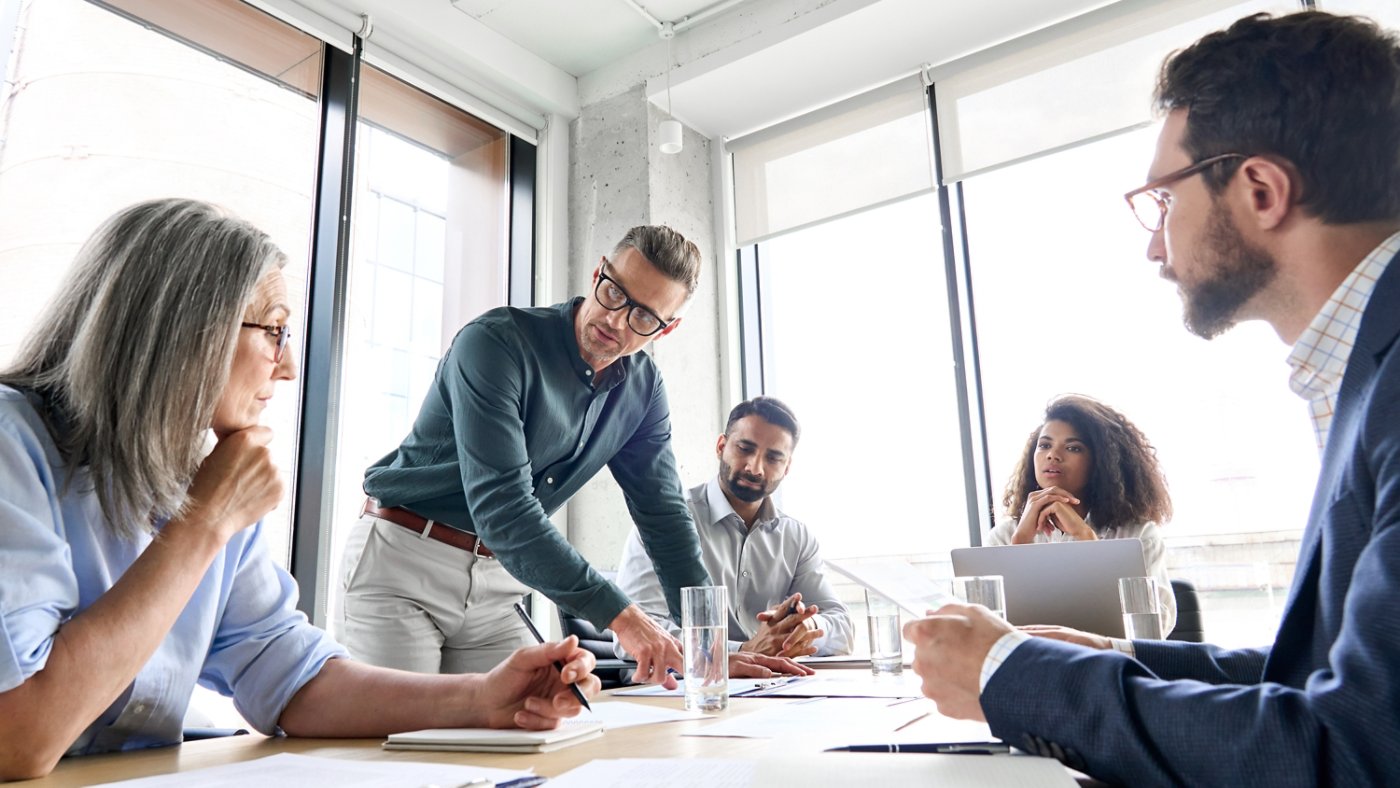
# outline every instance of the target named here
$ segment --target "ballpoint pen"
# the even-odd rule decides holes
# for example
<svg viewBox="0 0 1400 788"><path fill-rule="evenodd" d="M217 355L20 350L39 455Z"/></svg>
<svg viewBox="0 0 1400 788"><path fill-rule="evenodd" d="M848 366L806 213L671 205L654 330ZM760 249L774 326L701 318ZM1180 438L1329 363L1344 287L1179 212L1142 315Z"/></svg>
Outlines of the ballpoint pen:
<svg viewBox="0 0 1400 788"><path fill-rule="evenodd" d="M986 755L1010 753L1010 746L1001 742L972 742L970 743L919 743L852 745L826 749L827 752L859 752L904 753L967 754L979 754Z"/></svg>
<svg viewBox="0 0 1400 788"><path fill-rule="evenodd" d="M521 604L517 601L514 605L515 610L537 642L544 644L545 640L534 624ZM577 684L573 683L568 685L573 694L585 708L591 711L591 706ZM564 666L559 660L554 660L555 667L562 673Z"/></svg>

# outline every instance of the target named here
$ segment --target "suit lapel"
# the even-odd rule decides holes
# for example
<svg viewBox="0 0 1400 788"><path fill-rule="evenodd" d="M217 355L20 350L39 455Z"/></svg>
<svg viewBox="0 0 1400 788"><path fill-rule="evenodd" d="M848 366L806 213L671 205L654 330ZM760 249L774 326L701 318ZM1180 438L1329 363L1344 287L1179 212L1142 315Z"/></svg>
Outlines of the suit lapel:
<svg viewBox="0 0 1400 788"><path fill-rule="evenodd" d="M1392 259L1377 282L1367 305L1342 381L1325 448L1308 522L1300 547L1299 559L1280 631L1280 636L1288 625L1298 599L1305 593L1315 599L1317 578L1322 558L1320 551L1324 514L1338 493L1341 478L1355 449L1358 412L1357 404L1371 383L1381 360L1394 344L1400 325L1400 255ZM1312 612L1308 610L1306 620L1295 623L1312 626Z"/></svg>

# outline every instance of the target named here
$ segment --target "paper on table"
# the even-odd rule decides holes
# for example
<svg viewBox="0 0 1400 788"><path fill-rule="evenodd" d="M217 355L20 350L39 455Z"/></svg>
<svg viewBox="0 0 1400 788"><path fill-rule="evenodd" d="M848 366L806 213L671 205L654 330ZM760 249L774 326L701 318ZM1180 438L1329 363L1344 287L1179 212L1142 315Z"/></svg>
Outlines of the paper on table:
<svg viewBox="0 0 1400 788"><path fill-rule="evenodd" d="M757 690L779 686L786 683L800 680L805 677L787 676L783 677L759 679L755 678L747 679L741 679L730 678L728 682L730 696L744 696ZM684 679L679 679L677 688L673 690L667 690L660 685L645 685L616 691L613 695L642 696L684 696Z"/></svg>
<svg viewBox="0 0 1400 788"><path fill-rule="evenodd" d="M606 730L657 723L696 719L708 717L702 711L665 708L621 701L603 702L595 701L591 712L584 710L575 719L583 721L595 721L601 723Z"/></svg>
<svg viewBox="0 0 1400 788"><path fill-rule="evenodd" d="M922 618L929 611L957 601L944 589L903 560L886 558L858 558L854 559L825 559L824 564L869 589L891 600L901 608L915 616Z"/></svg>
<svg viewBox="0 0 1400 788"><path fill-rule="evenodd" d="M856 735L875 736L892 734L903 725L924 716L928 711L919 704L894 702L881 698L816 698L807 700L780 703L749 713L735 716L682 735L754 738L777 738L793 736L816 737L823 741L848 738Z"/></svg>
<svg viewBox="0 0 1400 788"><path fill-rule="evenodd" d="M672 788L740 788L754 785L754 775L758 766L758 761L731 759L597 759L549 780L548 788L651 788L662 785Z"/></svg>
<svg viewBox="0 0 1400 788"><path fill-rule="evenodd" d="M911 672L898 675L874 676L868 671L823 671L818 674L776 686L757 689L743 697L849 697L886 698L922 698L921 678Z"/></svg>
<svg viewBox="0 0 1400 788"><path fill-rule="evenodd" d="M799 785L805 787L866 785L935 786L942 788L981 788L986 785L1004 788L1076 788L1077 783L1060 763L1054 759L1013 755L982 756L901 754L821 753L801 756L784 755L761 760L750 784L754 786Z"/></svg>
<svg viewBox="0 0 1400 788"><path fill-rule="evenodd" d="M549 788L650 788L659 784L672 788L745 788L774 785L801 785L807 787L865 785L936 785L942 788L980 788L991 784L1010 788L1071 787L1077 785L1062 766L1052 759L1019 756L897 755L831 753L767 758L760 760L702 759L620 759L594 760L549 781Z"/></svg>
<svg viewBox="0 0 1400 788"><path fill-rule="evenodd" d="M100 788L160 788L195 785L205 788L244 788L250 784L262 788L400 788L434 783L460 785L480 777L499 782L530 776L533 772L527 771L419 762L348 760L285 753L254 760L152 777L109 783Z"/></svg>

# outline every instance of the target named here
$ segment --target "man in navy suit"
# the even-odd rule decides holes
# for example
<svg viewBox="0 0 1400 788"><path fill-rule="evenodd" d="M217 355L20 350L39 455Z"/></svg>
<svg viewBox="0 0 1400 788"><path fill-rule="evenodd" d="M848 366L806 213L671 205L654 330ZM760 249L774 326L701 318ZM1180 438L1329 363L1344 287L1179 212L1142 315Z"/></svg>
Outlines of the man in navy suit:
<svg viewBox="0 0 1400 788"><path fill-rule="evenodd" d="M1118 641L1069 630L1016 631L978 606L950 605L906 626L924 691L950 716L986 719L997 736L1108 781L1136 785L1400 785L1400 347L1400 231L1400 42L1365 20L1308 12L1275 18L1250 16L1170 57L1162 70L1156 98L1166 117L1146 184L1126 196L1151 236L1147 255L1179 289L1188 329L1210 338L1243 320L1266 320L1293 349L1291 387L1308 401L1324 458L1284 617L1272 647L1236 650L1180 642Z"/></svg>

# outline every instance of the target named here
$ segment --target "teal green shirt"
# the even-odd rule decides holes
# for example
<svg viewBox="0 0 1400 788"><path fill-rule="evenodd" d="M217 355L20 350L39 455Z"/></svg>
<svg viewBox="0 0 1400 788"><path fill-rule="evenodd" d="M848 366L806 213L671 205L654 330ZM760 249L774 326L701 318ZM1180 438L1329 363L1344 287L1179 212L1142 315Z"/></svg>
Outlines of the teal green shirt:
<svg viewBox="0 0 1400 788"><path fill-rule="evenodd" d="M546 308L495 308L462 327L441 363L411 431L400 447L366 470L364 489L384 506L396 506L480 536L513 577L544 594L567 611L605 628L630 602L627 596L590 566L547 519L606 464L617 482L662 584L671 610L678 616L680 587L709 584L694 525L683 497L672 449L668 404L660 371L644 352L621 358L596 375L580 354L572 320L580 299Z"/></svg>

